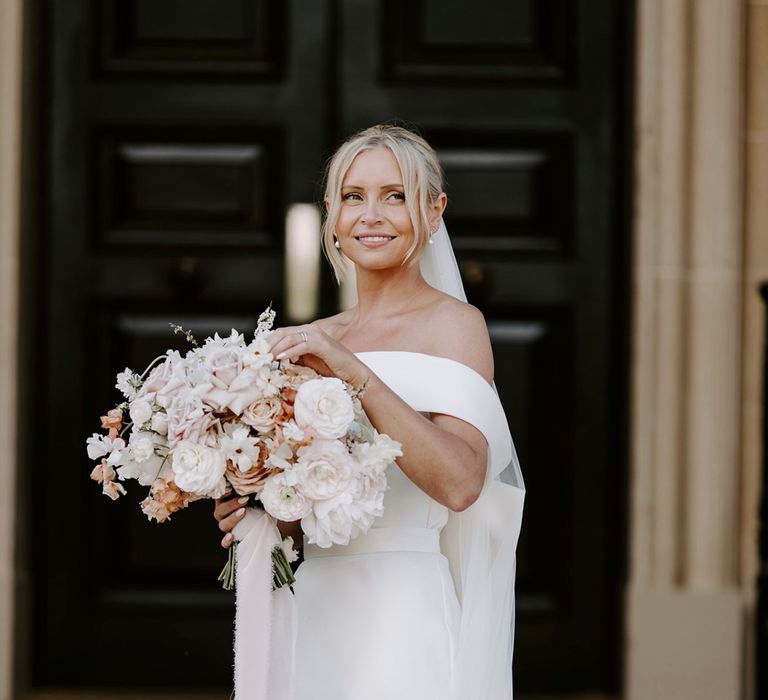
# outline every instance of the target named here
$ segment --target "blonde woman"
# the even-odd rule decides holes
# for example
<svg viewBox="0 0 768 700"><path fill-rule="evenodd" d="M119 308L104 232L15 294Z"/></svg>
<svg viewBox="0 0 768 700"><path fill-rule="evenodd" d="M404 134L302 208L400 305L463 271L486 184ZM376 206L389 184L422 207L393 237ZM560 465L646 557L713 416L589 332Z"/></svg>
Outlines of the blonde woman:
<svg viewBox="0 0 768 700"><path fill-rule="evenodd" d="M485 319L479 310L467 303L442 216L447 202L441 169L434 150L417 134L396 126L377 125L352 136L339 148L329 163L326 179L323 247L338 279L343 275L343 257L354 263L358 303L351 309L306 325L278 328L270 338L271 351L363 388L362 405L376 428L402 443L403 455L389 471L383 514L366 536L326 550L306 544L294 587L298 618L293 700L446 700L508 700L512 695L511 672L513 616L514 558L522 513L523 482L504 413L493 385L494 361ZM214 514L225 534L222 546L232 545L232 529L246 514L235 498L218 502ZM281 522L281 529L301 542L298 526Z"/></svg>

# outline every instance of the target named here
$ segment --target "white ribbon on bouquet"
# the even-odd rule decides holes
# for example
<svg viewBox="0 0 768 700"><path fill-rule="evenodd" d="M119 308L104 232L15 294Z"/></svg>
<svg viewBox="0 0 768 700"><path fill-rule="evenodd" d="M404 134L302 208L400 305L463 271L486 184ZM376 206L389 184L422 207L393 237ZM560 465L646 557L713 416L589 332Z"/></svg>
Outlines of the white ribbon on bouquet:
<svg viewBox="0 0 768 700"><path fill-rule="evenodd" d="M294 689L294 670L297 633L297 612L295 598L288 585L272 591L273 570L272 549L283 541L274 519L263 510L248 508L243 518L233 529L233 535L238 542L236 574L235 663L235 700L292 700Z"/></svg>

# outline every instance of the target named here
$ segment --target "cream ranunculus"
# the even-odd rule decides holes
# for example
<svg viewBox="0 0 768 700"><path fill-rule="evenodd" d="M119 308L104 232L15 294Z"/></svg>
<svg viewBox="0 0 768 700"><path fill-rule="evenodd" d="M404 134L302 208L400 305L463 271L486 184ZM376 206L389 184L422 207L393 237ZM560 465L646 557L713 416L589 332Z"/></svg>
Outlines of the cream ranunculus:
<svg viewBox="0 0 768 700"><path fill-rule="evenodd" d="M296 468L299 475L299 481L301 492L313 500L334 498L349 487L354 473L355 465L344 444L336 440L318 440L311 444L300 448L297 452L297 463Z"/></svg>
<svg viewBox="0 0 768 700"><path fill-rule="evenodd" d="M308 515L312 508L311 502L295 487L287 484L283 472L268 478L259 496L266 511L276 519L289 522L301 519Z"/></svg>
<svg viewBox="0 0 768 700"><path fill-rule="evenodd" d="M187 440L181 440L172 452L172 468L174 476L174 481L180 489L203 497L218 498L222 496L226 489L226 481L224 475L226 468L226 462L223 455L219 450L201 445Z"/></svg>
<svg viewBox="0 0 768 700"><path fill-rule="evenodd" d="M329 378L325 377L306 381L300 386L297 392L294 405L294 413L296 422L299 427L312 433L323 439L333 440L344 437L347 433L350 425L354 419L354 409L352 400L345 389L342 381L337 378Z"/></svg>
<svg viewBox="0 0 768 700"><path fill-rule="evenodd" d="M308 539L309 543L318 545L323 548L328 548L334 544L341 545L347 545L352 538L354 526L350 510L352 503L352 496L349 492L345 492L336 497L323 501L316 501L311 511L301 521L302 528Z"/></svg>

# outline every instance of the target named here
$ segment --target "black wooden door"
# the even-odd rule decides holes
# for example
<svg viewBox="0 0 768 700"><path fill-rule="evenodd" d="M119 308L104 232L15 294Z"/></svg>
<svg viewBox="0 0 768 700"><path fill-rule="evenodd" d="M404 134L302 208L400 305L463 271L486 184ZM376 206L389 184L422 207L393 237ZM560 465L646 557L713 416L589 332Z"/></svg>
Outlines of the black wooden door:
<svg viewBox="0 0 768 700"><path fill-rule="evenodd" d="M622 222L622 108L627 82L628 9L610 0L483 0L472 2L354 0L342 3L339 108L336 116L343 132L380 120L398 118L415 121L438 151L446 172L449 202L445 218L462 269L468 296L487 316L494 346L497 384L509 418L527 486L526 507L518 557L518 620L514 666L516 688L521 691L552 692L617 688L621 646L619 623L624 518L622 488L622 384L627 373L622 343L626 327L624 280L628 228Z"/></svg>
<svg viewBox="0 0 768 700"><path fill-rule="evenodd" d="M39 468L57 480L44 486L45 510L34 535L39 547L36 677L39 683L227 685L231 667L231 600L214 581L223 559L209 507L198 503L163 526L146 524L134 498L107 504L88 480L83 438L98 427L93 419L115 400L111 377L126 365L138 367L173 342L166 323L177 321L203 335L213 330L247 329L267 302L283 307L283 220L288 203L313 200L322 163L337 141L354 129L393 118L414 122L438 149L448 178L449 206L446 217L472 302L484 310L493 336L499 385L525 474L528 494L519 554L515 682L518 692L615 689L620 658L621 510L623 378L626 227L620 226L622 113L626 22L610 0L480 0L399 0L264 0L49 0L45 14L50 37L46 164L49 214L45 265L48 354L39 387L61 424L42 452ZM333 312L336 298L326 276L321 311Z"/></svg>
<svg viewBox="0 0 768 700"><path fill-rule="evenodd" d="M284 215L289 202L312 201L327 140L328 109L325 54L329 19L327 3L242 0L52 0L43 7L50 41L46 166L49 207L45 268L47 292L45 397L59 424L40 457L46 473L56 477L45 489L45 507L36 538L40 552L36 677L39 683L207 685L227 685L231 672L232 597L215 581L224 559L209 504L197 504L165 525L149 524L137 508L140 487L123 502L109 503L87 479L83 438L98 428L98 415L117 402L113 374L127 365L141 370L151 358L178 341L169 331L169 320L190 328L200 337L234 327L247 332L267 303L283 310Z"/></svg>

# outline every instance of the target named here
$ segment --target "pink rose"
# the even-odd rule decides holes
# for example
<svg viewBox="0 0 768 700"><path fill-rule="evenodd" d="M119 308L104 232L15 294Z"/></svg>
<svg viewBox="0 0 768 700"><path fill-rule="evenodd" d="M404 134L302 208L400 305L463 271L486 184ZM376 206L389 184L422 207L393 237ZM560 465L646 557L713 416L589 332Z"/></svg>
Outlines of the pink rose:
<svg viewBox="0 0 768 700"><path fill-rule="evenodd" d="M277 395L273 397L266 397L256 401L249 405L243 412L241 418L242 422L252 427L259 432L264 433L268 433L274 429L276 419L282 410L282 401Z"/></svg>
<svg viewBox="0 0 768 700"><path fill-rule="evenodd" d="M238 416L242 414L246 407L264 396L264 390L262 374L258 366L244 367L241 372L232 380L228 387L214 386L203 396L204 400L216 410L229 409Z"/></svg>

